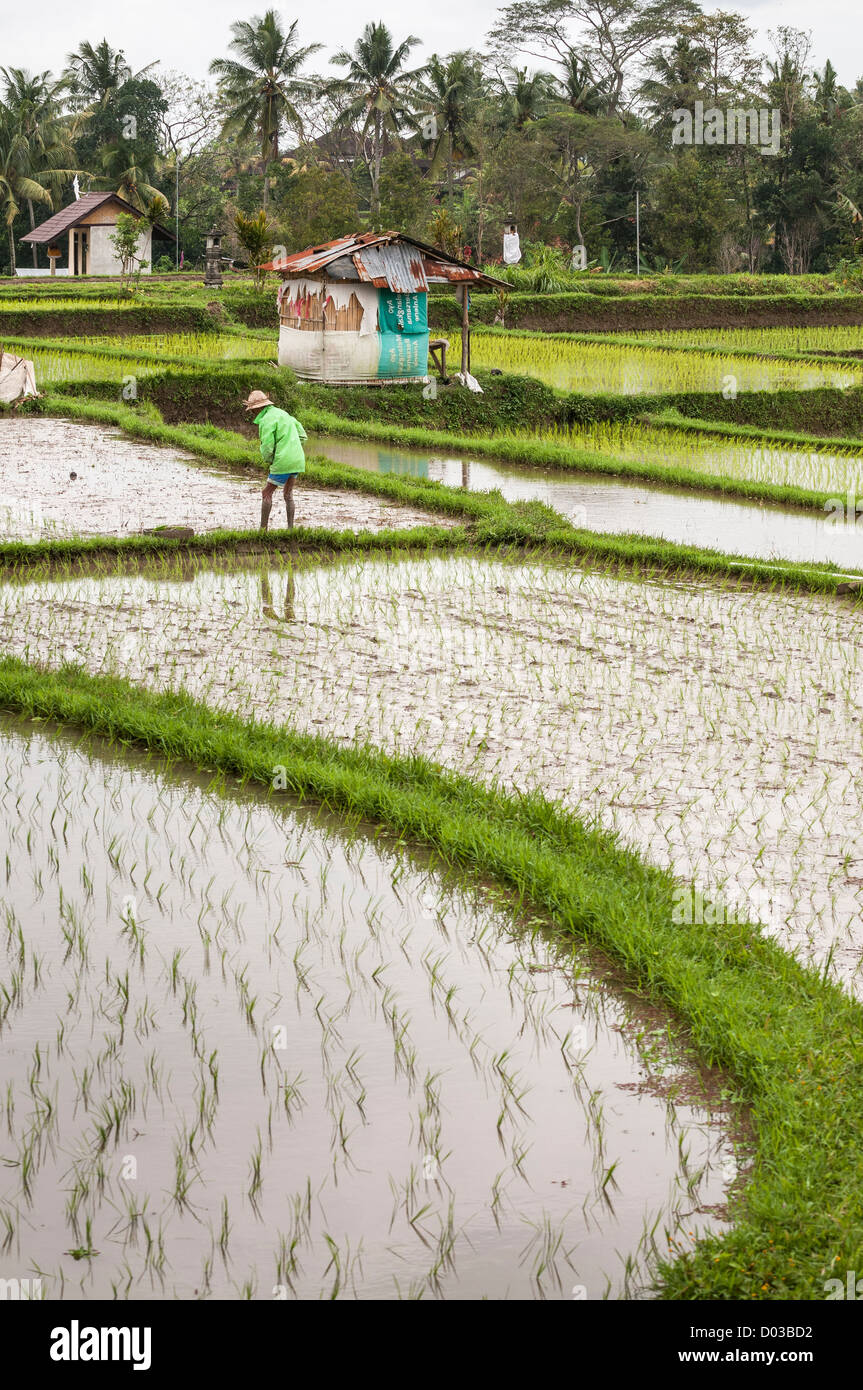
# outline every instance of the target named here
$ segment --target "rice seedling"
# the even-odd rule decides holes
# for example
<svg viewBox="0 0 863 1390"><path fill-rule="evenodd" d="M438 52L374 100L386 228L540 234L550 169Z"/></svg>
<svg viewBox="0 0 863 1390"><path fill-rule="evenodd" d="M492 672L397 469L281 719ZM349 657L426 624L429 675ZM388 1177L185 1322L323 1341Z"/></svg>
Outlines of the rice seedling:
<svg viewBox="0 0 863 1390"><path fill-rule="evenodd" d="M503 1193L513 1170L529 1183L541 1164L577 1161L586 1178L596 1159L583 1145L584 1115L577 1097L568 1098L553 1129L535 1134L525 1093L548 1077L558 1035L527 1002L533 965L549 988L549 1016L567 1005L572 986L539 931L516 927L506 901L489 905L458 877L416 862L407 846L266 798L237 783L127 761L121 748L80 748L73 740L3 723L5 784L0 785L0 821L17 851L30 831L30 853L14 854L0 904L0 979L21 971L16 1000L3 1028L11 1030L13 1067L3 1107L9 1151L0 1190L0 1246L19 1243L28 1260L39 1260L52 1228L17 1219L18 1204L48 1213L58 1187L69 1257L86 1267L90 1295L119 1295L147 1285L163 1296L259 1297L275 1258L276 1281L291 1298L393 1295L392 1268L406 1288L454 1296L475 1255L468 1236L471 1216L487 1211L506 1281L488 1289L539 1296L531 1269L517 1266L524 1231ZM706 1168L712 1148L693 1109L692 1159ZM494 1119L502 1102L512 1116L503 1173ZM64 848L36 891L32 868L50 843ZM129 931L143 923L158 948L127 956ZM197 921L202 905L215 920L210 969ZM546 1207L573 1243L568 1195ZM14 1046L20 1011L37 1026L26 1051ZM645 1198L661 1208L673 1174L661 1168L663 1180ZM67 939L73 921L85 945L87 966ZM620 1054L619 1038L598 1028L610 1059ZM623 1186L641 1180L635 1163L615 1174ZM662 1107L656 1105L657 1153L664 1149ZM48 1275L51 1296L62 1296L60 1276ZM511 968L523 959L524 993ZM62 1020L63 1049L52 1043ZM246 1028L250 1004L257 1032ZM266 1158L275 1180L264 1182Z"/></svg>
<svg viewBox="0 0 863 1390"><path fill-rule="evenodd" d="M719 391L733 378L735 391L802 389L829 386L842 389L863 383L863 366L846 362L835 367L818 360L771 359L734 353L723 356L722 351L705 345L702 351L678 351L646 342L621 344L608 334L596 342L584 337L474 331L471 338L471 366L537 377L559 390L621 395ZM461 348L460 335L450 334L448 351L457 361Z"/></svg>

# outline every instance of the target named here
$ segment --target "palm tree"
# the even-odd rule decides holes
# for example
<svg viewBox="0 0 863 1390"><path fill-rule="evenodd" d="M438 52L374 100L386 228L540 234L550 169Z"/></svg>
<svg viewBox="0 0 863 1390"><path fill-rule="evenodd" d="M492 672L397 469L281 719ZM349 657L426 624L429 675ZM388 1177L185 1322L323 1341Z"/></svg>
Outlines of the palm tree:
<svg viewBox="0 0 863 1390"><path fill-rule="evenodd" d="M271 161L279 157L279 137L283 125L293 128L302 136L302 119L295 103L297 98L310 90L310 83L298 80L297 74L310 55L319 50L320 43L299 47L296 40L297 20L285 32L275 11L269 10L262 16L234 23L231 27L233 38L229 46L236 55L236 59L216 59L210 65L210 72L219 79L222 94L231 108L223 126L223 134L246 139L254 136L259 140L263 169L263 207L268 205L268 173Z"/></svg>
<svg viewBox="0 0 863 1390"><path fill-rule="evenodd" d="M146 213L154 212L152 220L157 221L170 207L166 196L150 182L153 172L147 162L141 163L134 142L121 141L105 148L102 153L101 162L104 173L99 182L108 185L129 204Z"/></svg>
<svg viewBox="0 0 863 1390"><path fill-rule="evenodd" d="M563 76L560 81L563 96L569 106L579 114L596 116L607 108L607 99L601 86L594 77L588 61L580 59L577 53L570 51L566 57Z"/></svg>
<svg viewBox="0 0 863 1390"><path fill-rule="evenodd" d="M468 129L482 92L482 72L478 56L469 51L459 51L442 60L436 53L429 61L426 81L419 91L428 104L437 124L437 134L433 138L432 172L436 172L441 159L445 154L448 198L451 204L453 197L453 164L455 158L472 152Z"/></svg>
<svg viewBox="0 0 863 1390"><path fill-rule="evenodd" d="M426 73L426 66L406 71L405 64L411 49L421 40L411 35L395 48L390 30L381 22L367 24L352 51L342 50L332 56L332 63L348 67L347 75L330 85L330 91L345 101L337 126L348 126L362 121L362 139L370 141L370 153L366 159L371 185L370 213L373 221L378 217L380 209L380 172L386 138L390 135L397 143L402 126L415 126L413 110L416 84Z"/></svg>
<svg viewBox="0 0 863 1390"><path fill-rule="evenodd" d="M549 72L535 72L529 77L527 68L518 69L511 66L499 78L503 98L502 109L505 124L521 131L526 124L544 115L554 94L555 80Z"/></svg>
<svg viewBox="0 0 863 1390"><path fill-rule="evenodd" d="M82 42L77 50L67 55L67 68L63 79L69 91L72 102L77 106L107 106L126 81L144 76L154 64L149 64L137 73L133 73L122 51L112 49L107 40L103 39L98 45L94 46L87 41Z"/></svg>
<svg viewBox="0 0 863 1390"><path fill-rule="evenodd" d="M14 128L8 114L0 109L0 209L8 231L12 275L16 274L14 223L21 209L22 203L28 200L52 205L51 193L28 174L30 154L27 138Z"/></svg>
<svg viewBox="0 0 863 1390"><path fill-rule="evenodd" d="M639 92L655 124L655 132L664 136L670 131L674 112L681 109L692 110L696 101L704 97L710 75L710 52L701 44L693 41L689 35L684 34L678 37L668 53L657 51L652 55L649 65L650 76L641 85Z"/></svg>
<svg viewBox="0 0 863 1390"><path fill-rule="evenodd" d="M67 180L77 172L72 166L74 153L67 121L61 115L63 82L54 80L48 72L34 74L19 68L0 68L4 84L2 109L4 114L0 148L2 171L0 187L10 237L14 270L14 240L12 228L22 202L27 202L31 231L36 225L34 203L45 203L50 208ZM37 264L37 247L32 248L34 268Z"/></svg>

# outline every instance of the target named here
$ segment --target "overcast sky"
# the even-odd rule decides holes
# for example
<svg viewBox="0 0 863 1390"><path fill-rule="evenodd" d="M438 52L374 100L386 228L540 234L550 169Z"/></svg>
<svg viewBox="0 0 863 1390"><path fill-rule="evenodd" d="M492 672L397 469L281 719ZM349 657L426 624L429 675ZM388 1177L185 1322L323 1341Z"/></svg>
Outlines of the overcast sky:
<svg viewBox="0 0 863 1390"><path fill-rule="evenodd" d="M83 38L97 44L104 36L114 48L122 48L134 69L156 60L199 78L206 76L209 59L225 52L231 22L263 13L271 0L148 0L142 4L111 4L104 0L76 0L75 5L48 0L32 8L0 0L0 7L6 11L0 22L0 65L60 71L67 55ZM337 46L351 46L366 21L382 19L400 40L409 28L424 41L418 56L434 51L443 53L465 47L481 47L498 7L494 0L437 0L433 4L407 7L401 0L369 0L368 6L342 0L326 0L322 5L304 5L300 28L301 42L322 41L324 61ZM759 32L765 52L769 46L767 31L783 23L813 32L813 56L819 67L829 56L847 86L863 75L863 25L857 0L768 0L728 0L705 8L744 12ZM297 16L297 7L274 4L288 22Z"/></svg>

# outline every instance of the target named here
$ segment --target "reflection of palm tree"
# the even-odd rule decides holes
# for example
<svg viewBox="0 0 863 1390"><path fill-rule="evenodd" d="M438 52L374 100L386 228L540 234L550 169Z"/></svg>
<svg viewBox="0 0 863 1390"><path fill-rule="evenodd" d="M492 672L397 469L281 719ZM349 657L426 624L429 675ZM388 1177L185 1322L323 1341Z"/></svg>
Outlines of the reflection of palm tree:
<svg viewBox="0 0 863 1390"><path fill-rule="evenodd" d="M260 577L262 610L265 616L275 621L282 622L290 622L295 620L294 602L295 598L295 585L293 569L287 571L284 610L284 616L280 617L275 611L269 573L263 569Z"/></svg>

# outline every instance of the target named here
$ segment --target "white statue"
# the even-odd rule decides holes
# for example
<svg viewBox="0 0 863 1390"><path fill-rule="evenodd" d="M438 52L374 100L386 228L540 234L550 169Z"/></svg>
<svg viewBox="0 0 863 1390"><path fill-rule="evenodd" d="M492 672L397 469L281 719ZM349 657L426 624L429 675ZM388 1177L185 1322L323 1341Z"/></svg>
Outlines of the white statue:
<svg viewBox="0 0 863 1390"><path fill-rule="evenodd" d="M80 188L78 175L76 174L73 179L73 188L76 200L80 200Z"/></svg>

